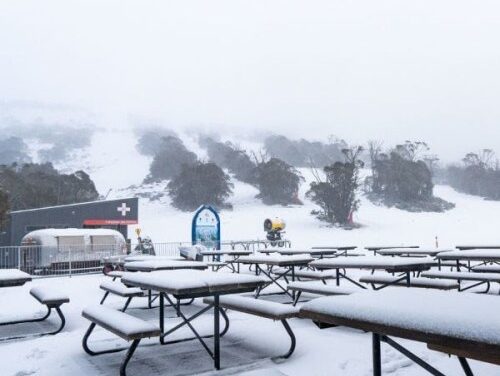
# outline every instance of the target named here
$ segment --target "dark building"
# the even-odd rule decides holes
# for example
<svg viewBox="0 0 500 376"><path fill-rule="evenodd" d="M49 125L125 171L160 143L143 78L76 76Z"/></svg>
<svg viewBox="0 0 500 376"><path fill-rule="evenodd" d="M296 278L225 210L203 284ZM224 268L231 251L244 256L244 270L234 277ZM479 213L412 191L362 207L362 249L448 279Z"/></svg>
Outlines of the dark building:
<svg viewBox="0 0 500 376"><path fill-rule="evenodd" d="M16 211L10 213L7 227L5 232L0 233L0 245L20 245L23 236L31 231L48 228L107 228L116 230L122 233L126 239L128 236L128 225L138 224L138 198L127 198L125 199L107 200L49 207Z"/></svg>

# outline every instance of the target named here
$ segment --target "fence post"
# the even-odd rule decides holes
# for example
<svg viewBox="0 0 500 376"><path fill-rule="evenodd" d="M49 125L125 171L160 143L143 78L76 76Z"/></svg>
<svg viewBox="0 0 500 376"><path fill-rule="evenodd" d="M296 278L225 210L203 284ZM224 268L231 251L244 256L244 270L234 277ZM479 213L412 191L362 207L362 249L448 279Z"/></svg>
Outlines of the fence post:
<svg viewBox="0 0 500 376"><path fill-rule="evenodd" d="M21 247L18 246L17 249L18 266L18 270L21 270Z"/></svg>
<svg viewBox="0 0 500 376"><path fill-rule="evenodd" d="M69 276L71 279L72 273L72 258L71 245L69 248Z"/></svg>

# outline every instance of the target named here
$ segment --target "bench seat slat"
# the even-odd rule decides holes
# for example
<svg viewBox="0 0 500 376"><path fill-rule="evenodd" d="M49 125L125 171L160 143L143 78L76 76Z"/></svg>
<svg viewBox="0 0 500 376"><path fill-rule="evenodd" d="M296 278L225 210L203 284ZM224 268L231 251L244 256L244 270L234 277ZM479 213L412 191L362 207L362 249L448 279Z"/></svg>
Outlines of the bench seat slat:
<svg viewBox="0 0 500 376"><path fill-rule="evenodd" d="M103 306L92 306L85 308L82 312L82 316L92 322L100 326L127 341L144 338L156 337L161 334L160 330L156 325L119 311Z"/></svg>
<svg viewBox="0 0 500 376"><path fill-rule="evenodd" d="M445 280L435 280L428 278L416 277L418 278L410 278L410 287L427 288L431 288L445 290L458 289L459 285L457 282ZM394 282L401 278L401 277L378 275L368 275L366 276L362 276L359 280L360 282L378 284L389 284L394 283L394 286L405 286L407 285L405 280Z"/></svg>
<svg viewBox="0 0 500 376"><path fill-rule="evenodd" d="M257 299L251 297L235 296L224 296L219 298L219 306L225 308L266 318L276 320L282 320L297 316L299 312L299 308L289 305ZM211 297L202 300L207 304L213 304L215 300Z"/></svg>
<svg viewBox="0 0 500 376"><path fill-rule="evenodd" d="M500 282L500 274L496 273L483 273L461 272L457 272L435 271L421 273L422 277L429 278L437 279L460 280L477 281Z"/></svg>
<svg viewBox="0 0 500 376"><path fill-rule="evenodd" d="M324 295L348 295L357 291L354 289L342 287L331 285L326 285L320 282L312 281L314 282L292 282L287 285L288 290L297 291L308 293Z"/></svg>
<svg viewBox="0 0 500 376"><path fill-rule="evenodd" d="M69 303L70 299L66 294L51 288L42 287L34 287L30 290L30 294L37 300L42 304L46 305L50 307L54 307L62 305L64 303Z"/></svg>
<svg viewBox="0 0 500 376"><path fill-rule="evenodd" d="M100 284L100 288L103 290L122 297L131 297L142 296L144 295L143 291L139 288L135 287L128 287L120 282L114 282L106 281Z"/></svg>

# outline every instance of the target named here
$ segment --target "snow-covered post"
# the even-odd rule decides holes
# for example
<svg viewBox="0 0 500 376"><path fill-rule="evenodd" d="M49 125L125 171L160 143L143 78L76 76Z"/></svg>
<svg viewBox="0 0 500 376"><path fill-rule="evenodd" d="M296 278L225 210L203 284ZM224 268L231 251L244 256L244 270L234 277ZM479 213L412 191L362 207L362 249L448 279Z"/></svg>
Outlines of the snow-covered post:
<svg viewBox="0 0 500 376"><path fill-rule="evenodd" d="M18 246L17 249L18 270L21 270L21 247Z"/></svg>

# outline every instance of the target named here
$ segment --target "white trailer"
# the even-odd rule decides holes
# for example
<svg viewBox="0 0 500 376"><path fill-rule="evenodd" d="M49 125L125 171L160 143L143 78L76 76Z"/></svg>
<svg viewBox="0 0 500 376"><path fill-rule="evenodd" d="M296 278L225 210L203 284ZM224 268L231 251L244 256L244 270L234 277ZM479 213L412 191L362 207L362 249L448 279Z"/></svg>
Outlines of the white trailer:
<svg viewBox="0 0 500 376"><path fill-rule="evenodd" d="M121 233L115 230L107 229L78 229L74 228L64 229L57 229L51 228L32 231L24 236L21 244L20 261L25 269L50 269L66 267L77 269L81 268L96 267L99 265L102 258L113 255L126 253L126 243L125 239Z"/></svg>

